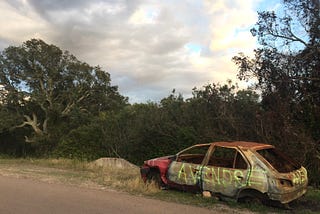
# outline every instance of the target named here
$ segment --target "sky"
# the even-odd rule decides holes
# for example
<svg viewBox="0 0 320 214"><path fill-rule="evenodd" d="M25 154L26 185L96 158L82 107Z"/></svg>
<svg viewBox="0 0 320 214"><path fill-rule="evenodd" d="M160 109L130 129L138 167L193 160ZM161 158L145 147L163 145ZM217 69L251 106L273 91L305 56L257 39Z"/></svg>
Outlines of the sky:
<svg viewBox="0 0 320 214"><path fill-rule="evenodd" d="M249 56L257 45L256 38L252 37L250 30L257 21L257 10L270 10L277 7L277 0L0 0L0 51L11 45L19 45L32 38L43 39L46 43L55 45L63 50L67 50L80 60L88 63L93 66L98 65L104 70L111 74L111 85L117 85L121 94L128 97L130 103L153 102L158 102L169 95L173 89L185 98L190 97L194 87L200 88L208 83L217 83L224 84L229 80L243 88L247 87L249 83L237 80L237 66L230 60L241 51Z"/></svg>

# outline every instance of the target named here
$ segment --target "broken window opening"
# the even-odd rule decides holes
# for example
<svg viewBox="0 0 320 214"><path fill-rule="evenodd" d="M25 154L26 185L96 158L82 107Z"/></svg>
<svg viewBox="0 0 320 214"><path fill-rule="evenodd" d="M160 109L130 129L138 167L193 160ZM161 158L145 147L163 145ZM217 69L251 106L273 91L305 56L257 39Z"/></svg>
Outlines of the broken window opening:
<svg viewBox="0 0 320 214"><path fill-rule="evenodd" d="M203 160L205 157L207 152L210 147L210 145L205 145L203 146L199 146L193 147L184 151L178 155L177 160L177 162L183 162L197 164L202 164Z"/></svg>
<svg viewBox="0 0 320 214"><path fill-rule="evenodd" d="M264 149L256 151L267 161L279 172L282 173L286 173L291 172L300 168L301 168L301 165L274 148L270 148L268 149Z"/></svg>
<svg viewBox="0 0 320 214"><path fill-rule="evenodd" d="M211 156L208 163L209 166L213 166L226 168L241 169L247 169L247 164L243 157L242 156L236 149L223 147L215 147L215 148L212 155Z"/></svg>

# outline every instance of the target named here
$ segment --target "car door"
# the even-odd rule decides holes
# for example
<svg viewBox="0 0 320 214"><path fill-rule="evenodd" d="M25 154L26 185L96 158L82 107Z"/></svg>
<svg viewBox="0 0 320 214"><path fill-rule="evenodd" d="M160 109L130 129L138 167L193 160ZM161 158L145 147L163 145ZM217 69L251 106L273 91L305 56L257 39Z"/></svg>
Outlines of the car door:
<svg viewBox="0 0 320 214"><path fill-rule="evenodd" d="M212 153L208 159L208 163L203 167L201 176L202 184L202 188L204 191L208 191L222 194L227 196L234 197L240 189L246 185L249 171L249 166L245 159L237 148L230 148L215 146Z"/></svg>
<svg viewBox="0 0 320 214"><path fill-rule="evenodd" d="M205 159L210 146L211 145L197 145L186 149L177 154L176 159L170 164L167 175L168 180L172 183L176 185L176 187L186 187L195 188L199 187L200 189L199 183L201 171Z"/></svg>

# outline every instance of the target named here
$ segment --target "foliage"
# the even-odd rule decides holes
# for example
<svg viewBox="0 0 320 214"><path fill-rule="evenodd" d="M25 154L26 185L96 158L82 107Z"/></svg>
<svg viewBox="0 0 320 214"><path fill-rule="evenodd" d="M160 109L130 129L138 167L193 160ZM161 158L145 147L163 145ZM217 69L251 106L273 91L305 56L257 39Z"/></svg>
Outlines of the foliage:
<svg viewBox="0 0 320 214"><path fill-rule="evenodd" d="M283 6L284 10L281 16L272 11L264 11L258 13L259 17L255 27L251 31L253 35L258 37L261 47L255 50L253 59L241 54L233 58L234 62L239 66L239 78L247 80L253 78L257 80L256 86L262 93L261 110L257 119L261 125L257 130L257 134L262 141L271 143L277 145L291 154L300 154L297 158L305 165L307 166L311 175L311 182L320 185L320 180L318 176L320 167L320 161L319 157L320 151L320 125L320 26L320 11L319 1L313 1L283 0Z"/></svg>
<svg viewBox="0 0 320 214"><path fill-rule="evenodd" d="M91 124L92 125L87 125L81 126L71 131L65 136L61 139L55 151L55 156L60 157L83 160L93 160L105 155L104 149L101 138L102 134L100 129L96 126Z"/></svg>
<svg viewBox="0 0 320 214"><path fill-rule="evenodd" d="M49 137L53 134L52 130L60 120L68 119L73 111L88 112L96 114L100 111L108 110L118 108L126 103L126 98L122 97L117 91L117 87L110 85L110 75L98 66L93 67L77 59L67 51L64 52L54 45L49 45L41 40L32 39L17 47L11 46L5 49L0 55L0 76L3 108L14 110L20 124L15 124L15 128L19 128L29 126L33 131L32 136L26 136L26 140L30 142L36 142L38 137Z"/></svg>
<svg viewBox="0 0 320 214"><path fill-rule="evenodd" d="M67 51L64 52L54 45L48 45L43 40L32 39L17 47L11 46L0 53L0 60L1 100L0 113L2 116L1 131L8 136L13 136L18 133L25 133L24 154L26 155L26 145L30 148L27 152L37 155L48 155L55 150L57 145L61 142L67 143L66 136L70 136L82 125L84 126L92 121L91 119L98 116L99 112L119 109L127 104L127 99L119 94L116 86L111 86L110 81L110 75L98 66L93 67L77 59Z"/></svg>
<svg viewBox="0 0 320 214"><path fill-rule="evenodd" d="M167 97L162 99L159 104L154 103L138 104L130 105L123 109L117 114L106 114L101 117L99 123L103 133L104 143L108 156L115 157L121 157L140 165L146 159L173 154L184 148L197 143L207 143L216 140L225 140L240 139L255 140L255 123L248 123L248 119L255 118L256 108L259 108L258 99L258 95L252 91L246 90L240 90L236 93L236 86L230 84L221 86L212 84L205 86L201 89L194 89L194 96L188 100L184 100L182 96L173 92Z"/></svg>
<svg viewBox="0 0 320 214"><path fill-rule="evenodd" d="M216 140L241 139L255 140L255 123L248 123L248 118L254 118L255 113L255 109L259 107L258 100L258 95L251 91L245 90L235 91L236 86L228 85L210 85L202 87L204 89L195 89L193 98L185 100L181 96L174 93L163 99L159 104L153 103L139 104L129 105L117 112L111 111L105 112L101 112L99 116L91 119L91 121L83 122L84 125L74 129L63 137L56 148L54 154L63 157L71 157L81 159L92 159L104 156L113 157L121 157L140 165L146 159L173 154L184 148L192 145L196 143L205 143ZM216 91L211 97L216 102L209 103L204 97L209 97L209 92ZM229 117L224 117L225 113ZM209 88L213 89L208 91Z"/></svg>

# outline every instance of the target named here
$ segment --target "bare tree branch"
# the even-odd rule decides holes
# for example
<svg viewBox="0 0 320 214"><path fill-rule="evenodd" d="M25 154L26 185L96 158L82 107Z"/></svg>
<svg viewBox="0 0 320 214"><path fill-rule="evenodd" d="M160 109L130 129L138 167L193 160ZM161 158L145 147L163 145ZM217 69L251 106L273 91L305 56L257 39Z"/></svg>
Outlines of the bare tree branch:
<svg viewBox="0 0 320 214"><path fill-rule="evenodd" d="M64 116L68 115L74 106L86 98L90 96L89 92L88 94L87 92L86 94L82 96L75 101L72 102L68 104L62 112L62 116Z"/></svg>
<svg viewBox="0 0 320 214"><path fill-rule="evenodd" d="M43 135L43 132L39 127L40 124L37 121L37 117L34 112L32 115L32 120L29 115L24 115L24 118L27 120L25 121L21 124L17 126L16 127L16 128L20 128L25 126L27 125L31 126L37 135Z"/></svg>

